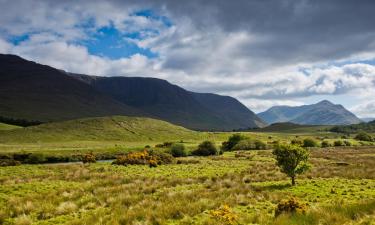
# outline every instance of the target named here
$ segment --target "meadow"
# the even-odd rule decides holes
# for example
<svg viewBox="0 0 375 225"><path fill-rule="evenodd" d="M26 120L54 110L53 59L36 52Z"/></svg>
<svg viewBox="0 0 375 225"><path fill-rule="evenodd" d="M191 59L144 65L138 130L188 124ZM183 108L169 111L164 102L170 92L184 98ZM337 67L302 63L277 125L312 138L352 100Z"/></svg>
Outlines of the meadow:
<svg viewBox="0 0 375 225"><path fill-rule="evenodd" d="M350 137L314 128L291 132L242 132L241 134L249 138L261 140L270 145L275 142L288 143L295 139L313 138L318 141L327 140L331 143L337 140L346 140L352 142L351 146L320 148L311 148L309 162L312 166L311 170L297 177L297 186L292 186L288 177L277 168L271 150L230 151L221 155L205 157L191 156L178 158L171 164L162 165L152 168L147 165L114 165L109 161L100 161L93 163L74 162L51 164L24 164L17 166L0 167L0 224L124 224L205 224L210 225L223 224L317 224L375 224L375 149L371 144L357 141ZM161 130L157 136L150 132L138 131L138 138L129 141L119 140L115 133L110 133L109 137L91 138L86 140L80 135L77 140L65 138L59 141L49 126L36 132L34 127L31 136L25 135L25 131L7 132L0 145L1 154L27 153L48 155L77 155L91 152L96 155L107 154L112 157L129 152L141 150L147 145L156 151L168 151L168 148L153 147L164 142L182 142L190 153L202 140L209 140L219 146L234 132L189 132L179 128L177 135L169 136ZM298 213L275 215L276 209L281 202L292 199L303 207L303 212ZM18 132L29 140L37 138L37 133L49 132L50 136L39 143L23 141L16 142ZM60 135L73 136L65 132ZM147 135L154 135L151 141ZM91 137L98 134L91 132Z"/></svg>

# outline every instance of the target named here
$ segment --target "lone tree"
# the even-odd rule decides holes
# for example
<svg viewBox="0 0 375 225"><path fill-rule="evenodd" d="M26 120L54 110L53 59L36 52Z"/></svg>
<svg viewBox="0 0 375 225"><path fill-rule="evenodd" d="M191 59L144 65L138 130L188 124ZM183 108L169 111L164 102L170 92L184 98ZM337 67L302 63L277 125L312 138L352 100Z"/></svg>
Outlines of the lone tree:
<svg viewBox="0 0 375 225"><path fill-rule="evenodd" d="M297 145L279 145L273 150L273 154L276 158L276 164L280 167L281 171L291 178L292 185L294 186L295 185L295 181L296 175L301 174L307 171L310 167L310 166L307 162L307 161L309 157L309 151Z"/></svg>

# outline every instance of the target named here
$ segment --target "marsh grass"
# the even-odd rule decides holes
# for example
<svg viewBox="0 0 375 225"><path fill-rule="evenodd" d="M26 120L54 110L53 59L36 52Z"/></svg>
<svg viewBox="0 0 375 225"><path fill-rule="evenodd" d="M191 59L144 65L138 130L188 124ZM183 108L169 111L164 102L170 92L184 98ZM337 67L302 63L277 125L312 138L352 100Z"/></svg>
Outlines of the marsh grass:
<svg viewBox="0 0 375 225"><path fill-rule="evenodd" d="M143 165L116 166L109 163L53 165L23 165L15 167L4 167L0 169L0 221L4 224L171 224L218 224L218 221L211 216L210 211L219 209L226 204L236 216L236 223L241 224L346 224L370 221L374 213L375 203L362 201L375 199L375 182L373 174L369 174L373 169L375 153L373 149L345 149L331 150L313 150L311 156L313 170L299 179L295 187L291 187L286 176L279 171L269 151L257 151L252 158L236 157L234 151L221 156L205 157L189 157L182 159L183 163L163 165L153 168ZM308 204L307 213L299 215L287 214L274 218L275 208L279 202L292 197L297 197ZM350 166L340 166L331 162L348 162Z"/></svg>

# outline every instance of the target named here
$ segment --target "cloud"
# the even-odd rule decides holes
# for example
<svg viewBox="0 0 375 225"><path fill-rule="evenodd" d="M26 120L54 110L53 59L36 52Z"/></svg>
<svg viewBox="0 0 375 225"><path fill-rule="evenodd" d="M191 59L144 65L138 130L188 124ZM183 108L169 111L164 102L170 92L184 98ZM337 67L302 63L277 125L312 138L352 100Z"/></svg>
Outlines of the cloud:
<svg viewBox="0 0 375 225"><path fill-rule="evenodd" d="M173 0L147 0L131 1L117 0L101 1L97 0L69 1L36 0L32 4L26 0L2 0L0 4L0 52L18 54L29 59L72 72L110 76L151 76L166 79L187 89L202 92L213 92L230 95L238 98L254 110L262 110L274 104L302 104L304 97L328 95L374 96L375 78L374 66L362 61L375 59L375 30L373 26L375 2L370 0L364 0L359 3L353 0L303 0L299 1L285 0L273 0L257 1L239 0L235 2L223 0L194 0L182 2ZM140 52L126 57L112 59L107 55L92 55L84 42L97 38L101 28L112 26L123 35L124 41L130 42L141 48L157 53L157 58L149 58ZM12 38L26 35L26 39L14 44ZM363 106L368 98L359 98Z"/></svg>
<svg viewBox="0 0 375 225"><path fill-rule="evenodd" d="M372 101L357 105L351 108L352 111L358 115L363 118L375 118L375 101L372 100Z"/></svg>

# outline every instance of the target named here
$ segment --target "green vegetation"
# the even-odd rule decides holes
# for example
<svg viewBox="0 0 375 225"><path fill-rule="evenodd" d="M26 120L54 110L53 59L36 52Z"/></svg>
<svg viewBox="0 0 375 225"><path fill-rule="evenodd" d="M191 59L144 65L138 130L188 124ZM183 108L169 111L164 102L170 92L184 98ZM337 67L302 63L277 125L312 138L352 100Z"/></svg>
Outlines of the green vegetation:
<svg viewBox="0 0 375 225"><path fill-rule="evenodd" d="M109 117L77 120L0 132L0 164L6 167L0 167L0 224L95 224L99 222L103 224L165 224L169 225L186 224L206 225L221 224L277 224L281 225L298 224L370 224L375 218L375 150L372 142L355 140L355 135L341 135L323 130L302 130L295 133L271 132L239 132L235 135L241 137L231 150L221 154L215 146L231 139L233 132L195 132L156 120L140 118ZM300 163L292 172L286 173L276 165L276 161L271 149L278 145L275 151L286 153L282 147L296 149L297 154L281 154L286 162ZM312 148L307 151L290 143L302 146L305 139L319 140L323 148ZM298 185L292 186L289 180L294 173L298 178ZM300 173L307 163L313 165L310 170ZM306 156L299 151L309 152L308 162L302 160ZM172 157L191 153L200 156ZM260 146L266 146L267 150L255 151ZM333 146L336 141L342 142L340 146ZM102 159L115 159L106 162ZM294 168L286 164L285 168Z"/></svg>
<svg viewBox="0 0 375 225"><path fill-rule="evenodd" d="M375 121L372 121L372 122L356 124L343 126L336 126L331 128L330 131L338 133L346 133L344 134L353 133L357 133L362 131L371 133L375 133Z"/></svg>
<svg viewBox="0 0 375 225"><path fill-rule="evenodd" d="M308 157L309 159L309 154L307 150L299 146L295 145L279 145L273 150L273 154L276 158L277 164L280 168L282 172L288 175L291 179L292 184L294 187L295 183L295 179L298 174L301 174L305 172L309 169L309 165L307 163Z"/></svg>
<svg viewBox="0 0 375 225"><path fill-rule="evenodd" d="M172 156L175 157L186 157L188 154L186 150L185 145L181 143L174 143L171 147L170 151Z"/></svg>
<svg viewBox="0 0 375 225"><path fill-rule="evenodd" d="M204 156L217 155L218 153L218 151L214 143L210 141L202 141L204 142L200 143L196 150L193 151L192 154L198 156Z"/></svg>
<svg viewBox="0 0 375 225"><path fill-rule="evenodd" d="M5 123L1 123L0 121L0 131L5 130L11 130L15 129L20 128L19 126L7 124Z"/></svg>
<svg viewBox="0 0 375 225"><path fill-rule="evenodd" d="M365 132L361 132L355 136L355 140L356 139L360 141L368 141L370 142L374 140L374 138L369 134Z"/></svg>
<svg viewBox="0 0 375 225"><path fill-rule="evenodd" d="M235 158L233 152L226 152L223 156L201 157L188 157L181 160L194 160L200 163L165 164L150 169L148 165L134 165L122 166L112 165L108 162L100 162L89 164L27 165L0 168L0 221L4 224L96 224L99 220L103 224L196 224L228 224L233 221L237 224L277 224L281 225L298 224L316 225L321 224L371 224L374 218L375 202L375 151L369 147L352 150L346 148L333 150L313 150L309 162L314 165L311 170L300 176L298 185L290 186L286 176L278 170L273 159L271 151L251 151L256 155L252 159ZM293 208L304 209L304 213L291 213ZM275 217L278 208L286 209L281 214ZM342 166L336 162L346 162L348 166ZM292 203L287 202L294 198L299 199Z"/></svg>
<svg viewBox="0 0 375 225"><path fill-rule="evenodd" d="M311 138L307 138L303 140L303 147L318 147L318 143L313 139Z"/></svg>
<svg viewBox="0 0 375 225"><path fill-rule="evenodd" d="M187 139L196 139L202 134L163 121L153 119L136 117L116 116L111 117L104 117L81 119L62 122L51 123L3 132L0 136L0 143L22 143L43 142L88 141L93 141L97 140L104 141L125 141L129 142L140 141L155 141L176 140L180 140L181 136Z"/></svg>
<svg viewBox="0 0 375 225"><path fill-rule="evenodd" d="M221 149L224 151L229 151L234 150L233 148L241 141L246 139L246 137L240 134L234 134L230 136L227 141L223 142L222 145Z"/></svg>

